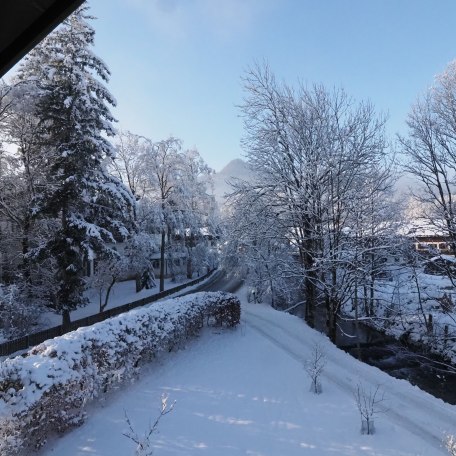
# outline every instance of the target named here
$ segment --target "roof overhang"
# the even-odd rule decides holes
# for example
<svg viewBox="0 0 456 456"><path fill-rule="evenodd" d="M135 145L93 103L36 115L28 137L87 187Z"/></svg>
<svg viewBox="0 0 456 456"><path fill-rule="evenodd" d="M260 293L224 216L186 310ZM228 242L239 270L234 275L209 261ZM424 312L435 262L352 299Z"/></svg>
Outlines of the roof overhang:
<svg viewBox="0 0 456 456"><path fill-rule="evenodd" d="M84 0L0 0L0 78L68 16L84 2Z"/></svg>

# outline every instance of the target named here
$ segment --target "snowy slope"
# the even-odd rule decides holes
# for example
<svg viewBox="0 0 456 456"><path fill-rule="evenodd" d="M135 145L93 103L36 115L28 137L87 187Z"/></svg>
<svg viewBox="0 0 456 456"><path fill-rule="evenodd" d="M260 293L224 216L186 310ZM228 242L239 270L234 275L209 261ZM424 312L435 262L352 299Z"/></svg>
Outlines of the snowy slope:
<svg viewBox="0 0 456 456"><path fill-rule="evenodd" d="M136 431L142 433L157 416L161 393L167 393L176 402L175 409L160 422L159 433L154 436L155 448L154 456L167 455L253 455L257 456L330 455L430 455L445 454L441 443L446 434L456 432L456 408L436 399L404 381L392 378L375 368L362 364L330 344L325 337L309 328L298 318L274 311L266 306L244 303L243 324L234 331L209 331L199 340L190 344L187 350L168 355L142 373L140 380L89 411L89 418L84 426L51 443L41 454L59 456L134 455L134 444L121 434L127 431L125 416L126 411ZM360 379L365 386L380 384L385 393L385 412L375 418L377 433L372 436L361 435L359 418L351 391ZM323 395L314 395L308 391L309 381L302 364L309 356L313 341L319 341L327 352L327 363L323 379Z"/></svg>

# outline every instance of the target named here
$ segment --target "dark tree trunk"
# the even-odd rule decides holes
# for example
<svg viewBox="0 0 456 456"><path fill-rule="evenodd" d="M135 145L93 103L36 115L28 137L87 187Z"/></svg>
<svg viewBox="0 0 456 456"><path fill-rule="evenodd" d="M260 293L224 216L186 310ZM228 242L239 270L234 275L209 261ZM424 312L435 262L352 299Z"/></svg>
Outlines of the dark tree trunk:
<svg viewBox="0 0 456 456"><path fill-rule="evenodd" d="M160 281L159 290L160 292L164 291L164 287L165 265L165 248L166 234L164 229L162 229L161 235L160 256Z"/></svg>
<svg viewBox="0 0 456 456"><path fill-rule="evenodd" d="M308 325L313 328L315 325L315 302L316 296L315 289L315 285L312 279L307 276L305 280L305 298L306 304L305 319Z"/></svg>
<svg viewBox="0 0 456 456"><path fill-rule="evenodd" d="M31 282L31 270L30 259L28 258L29 248L29 237L31 226L31 222L29 214L27 214L24 220L23 233L21 242L22 246L22 268L24 283L27 291L26 292L28 297L31 298L31 292L30 288Z"/></svg>
<svg viewBox="0 0 456 456"><path fill-rule="evenodd" d="M116 278L112 278L112 279L106 291L105 299L103 305L100 302L100 310L99 308L100 313L104 311L108 305L110 293L113 287L116 282Z"/></svg>
<svg viewBox="0 0 456 456"><path fill-rule="evenodd" d="M337 313L335 310L335 304L330 298L329 303L329 308L330 310L328 314L328 337L330 338L331 342L336 343L337 329Z"/></svg>
<svg viewBox="0 0 456 456"><path fill-rule="evenodd" d="M62 312L62 326L65 328L69 327L71 322L70 313L71 312L67 309L63 309Z"/></svg>
<svg viewBox="0 0 456 456"><path fill-rule="evenodd" d="M193 272L192 260L190 256L187 259L187 278L192 280Z"/></svg>

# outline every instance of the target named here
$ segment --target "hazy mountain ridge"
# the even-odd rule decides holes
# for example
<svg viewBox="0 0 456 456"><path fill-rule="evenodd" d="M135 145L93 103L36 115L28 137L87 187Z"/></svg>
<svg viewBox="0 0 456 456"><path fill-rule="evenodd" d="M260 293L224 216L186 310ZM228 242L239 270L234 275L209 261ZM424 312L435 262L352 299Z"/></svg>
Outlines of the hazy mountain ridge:
<svg viewBox="0 0 456 456"><path fill-rule="evenodd" d="M222 207L225 202L224 196L232 191L232 187L230 186L229 182L235 179L247 180L251 178L252 174L251 170L248 167L247 163L241 159L234 159L227 164L221 171L213 175L214 191L214 195L219 206Z"/></svg>

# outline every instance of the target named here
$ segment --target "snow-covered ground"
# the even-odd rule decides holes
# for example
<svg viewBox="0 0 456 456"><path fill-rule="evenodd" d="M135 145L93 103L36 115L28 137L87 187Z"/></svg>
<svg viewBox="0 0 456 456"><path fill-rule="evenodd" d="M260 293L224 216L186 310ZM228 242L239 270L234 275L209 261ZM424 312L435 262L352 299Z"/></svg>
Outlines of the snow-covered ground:
<svg viewBox="0 0 456 456"><path fill-rule="evenodd" d="M111 291L110 296L106 310L113 308L159 293L159 286L157 280L157 286L150 289L144 289L136 293L136 285L134 280L115 283ZM84 293L88 300L88 304L71 312L70 315L72 321L99 313L99 296L97 291L93 289L89 289ZM33 333L62 324L62 316L50 310L45 310L39 314L38 320L28 333ZM186 288L167 297L168 298L177 296L195 289L202 284L213 279L214 273L211 276L196 285L186 287ZM195 278L178 282L170 279L165 279L164 284L164 289L167 290L196 279ZM7 341L9 338L0 329L0 343ZM0 361L6 358L7 357L0 357Z"/></svg>
<svg viewBox="0 0 456 456"><path fill-rule="evenodd" d="M422 268L415 271L405 266L397 269L392 276L391 280L377 281L375 296L375 316L371 321L368 317L364 322L396 338L406 334L410 341L427 347L432 352L442 355L456 364L456 295L453 285L447 276L425 274ZM432 316L432 332L427 326L425 320ZM354 317L354 311L348 309L347 314ZM443 300L447 300L447 307L441 304ZM417 282L413 277L417 273Z"/></svg>
<svg viewBox="0 0 456 456"><path fill-rule="evenodd" d="M161 394L169 394L169 401L176 401L174 410L160 421L158 433L153 436L155 455L222 455L289 456L306 454L321 455L432 455L445 454L442 443L447 433L456 433L456 407L446 404L402 380L394 379L376 368L360 363L331 344L326 337L307 327L299 318L274 311L269 306L243 303L242 325L234 330L207 330L199 340L189 343L186 350L169 354L145 368L137 382L91 406L85 425L53 441L41 452L41 456L120 456L134 455L134 444L122 434L129 430L124 417L127 413L135 430L142 435L158 414ZM360 420L352 392L360 381L368 389L379 385L385 396L382 406L385 410L375 418L376 435L360 435ZM314 342L319 342L326 352L327 362L323 376L323 393L317 396L309 392L309 379L302 366L310 356ZM240 290L239 299L245 298L245 290Z"/></svg>
<svg viewBox="0 0 456 456"><path fill-rule="evenodd" d="M108 305L105 310L112 308L159 293L158 280L156 287L149 289L144 289L137 293L136 290L136 284L134 280L130 280L117 283L114 285L110 294ZM99 312L99 296L96 290L88 289L85 294L89 301L88 305L77 309L71 312L71 319L72 321L92 315ZM40 327L48 327L57 326L62 323L62 316L48 310L42 314L40 321ZM179 285L184 282L172 282L171 279L165 279L165 290Z"/></svg>

